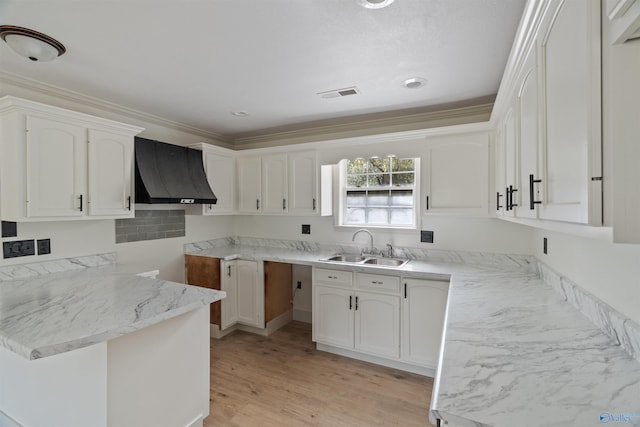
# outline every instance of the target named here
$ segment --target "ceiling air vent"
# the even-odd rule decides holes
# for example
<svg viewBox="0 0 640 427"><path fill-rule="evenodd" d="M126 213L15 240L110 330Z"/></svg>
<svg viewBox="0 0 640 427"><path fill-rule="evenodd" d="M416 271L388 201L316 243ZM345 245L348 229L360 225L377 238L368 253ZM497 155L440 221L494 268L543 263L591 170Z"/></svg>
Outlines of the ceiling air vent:
<svg viewBox="0 0 640 427"><path fill-rule="evenodd" d="M333 90L320 93L316 94L325 99L341 97L359 94L360 92L357 87L353 86L355 87L350 87L346 88Z"/></svg>

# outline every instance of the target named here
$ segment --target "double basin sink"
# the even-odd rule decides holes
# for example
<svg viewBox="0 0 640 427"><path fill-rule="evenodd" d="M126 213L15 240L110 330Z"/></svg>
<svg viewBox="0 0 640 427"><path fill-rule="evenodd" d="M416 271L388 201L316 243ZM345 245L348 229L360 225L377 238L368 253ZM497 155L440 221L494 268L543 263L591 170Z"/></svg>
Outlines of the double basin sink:
<svg viewBox="0 0 640 427"><path fill-rule="evenodd" d="M341 254L320 260L323 261L345 264L351 264L395 268L400 268L407 264L410 260L406 259L388 258L382 257L359 255L345 254Z"/></svg>

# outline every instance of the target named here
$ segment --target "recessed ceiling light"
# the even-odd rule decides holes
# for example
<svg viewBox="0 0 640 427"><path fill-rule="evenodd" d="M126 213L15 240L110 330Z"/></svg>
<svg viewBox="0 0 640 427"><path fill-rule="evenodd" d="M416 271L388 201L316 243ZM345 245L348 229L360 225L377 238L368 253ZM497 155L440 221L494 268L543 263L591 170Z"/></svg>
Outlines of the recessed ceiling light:
<svg viewBox="0 0 640 427"><path fill-rule="evenodd" d="M378 9L386 7L390 5L390 4L394 2L394 0L359 0L359 4L364 7L370 9Z"/></svg>
<svg viewBox="0 0 640 427"><path fill-rule="evenodd" d="M410 89L418 89L423 87L427 84L427 80L422 78L409 78L405 80L402 83L405 88Z"/></svg>
<svg viewBox="0 0 640 427"><path fill-rule="evenodd" d="M246 111L241 110L239 111L235 111L231 112L231 114L237 117L246 117L250 115L250 113Z"/></svg>

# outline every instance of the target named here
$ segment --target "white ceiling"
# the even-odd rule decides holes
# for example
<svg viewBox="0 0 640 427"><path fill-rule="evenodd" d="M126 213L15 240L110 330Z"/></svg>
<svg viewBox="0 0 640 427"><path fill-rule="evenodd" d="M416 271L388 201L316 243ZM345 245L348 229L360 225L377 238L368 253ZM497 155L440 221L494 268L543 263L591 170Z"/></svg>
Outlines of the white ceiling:
<svg viewBox="0 0 640 427"><path fill-rule="evenodd" d="M231 136L265 133L270 129L345 117L430 107L449 104L474 105L496 94L526 0L399 0L382 10L364 9L354 0L0 0L0 24L28 27L54 37L65 45L68 52L50 63L34 63L13 53L5 43L0 43L0 70L6 71L205 130ZM317 93L356 85L362 94L323 100ZM402 86L403 80L417 76L429 81L424 88L409 90ZM234 117L231 111L249 111L249 117Z"/></svg>

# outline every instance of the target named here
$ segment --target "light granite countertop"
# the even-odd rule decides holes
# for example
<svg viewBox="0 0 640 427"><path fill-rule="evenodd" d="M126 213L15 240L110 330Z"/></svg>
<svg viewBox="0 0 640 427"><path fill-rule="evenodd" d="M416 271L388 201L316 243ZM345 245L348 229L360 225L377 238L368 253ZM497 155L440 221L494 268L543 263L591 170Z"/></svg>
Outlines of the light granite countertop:
<svg viewBox="0 0 640 427"><path fill-rule="evenodd" d="M252 245L237 244L226 246L192 245L185 248L189 254L227 259L263 260L431 279L451 279L443 344L431 405L431 414L450 421L456 426L526 427L531 426L593 426L627 417L626 425L640 426L640 363L573 306L549 284L540 279L538 262L533 257L462 253L427 261L414 259L405 267L398 269L333 264L319 261L340 251L335 248L299 247L267 247L258 242Z"/></svg>
<svg viewBox="0 0 640 427"><path fill-rule="evenodd" d="M113 264L95 266L62 260L32 266L24 265L7 268L0 272L0 333L0 346L10 350L28 359L37 359L73 350L109 340L127 334L193 310L225 297L223 292L167 281L136 276L149 269Z"/></svg>

